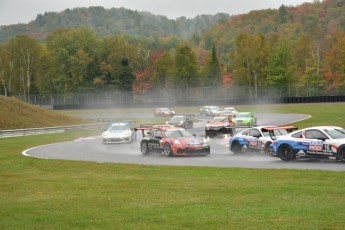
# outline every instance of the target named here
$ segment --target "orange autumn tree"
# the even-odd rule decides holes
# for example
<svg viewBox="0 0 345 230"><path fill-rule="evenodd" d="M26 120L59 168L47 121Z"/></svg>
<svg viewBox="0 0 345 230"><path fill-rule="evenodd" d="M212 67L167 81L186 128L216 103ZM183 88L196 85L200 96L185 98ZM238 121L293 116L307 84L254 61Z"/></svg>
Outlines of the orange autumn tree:
<svg viewBox="0 0 345 230"><path fill-rule="evenodd" d="M325 67L323 72L323 76L327 84L324 90L330 95L334 94L338 88L344 88L345 86L345 34L342 33L332 37L338 41L332 42L332 44L325 54Z"/></svg>

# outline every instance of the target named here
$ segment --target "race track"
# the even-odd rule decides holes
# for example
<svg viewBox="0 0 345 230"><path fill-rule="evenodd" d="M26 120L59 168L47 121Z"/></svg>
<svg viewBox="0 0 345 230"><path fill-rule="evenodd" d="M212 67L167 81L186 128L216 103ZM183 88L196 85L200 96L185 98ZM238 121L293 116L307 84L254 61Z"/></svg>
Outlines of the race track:
<svg viewBox="0 0 345 230"><path fill-rule="evenodd" d="M153 153L143 156L140 151L140 142L141 134L137 133L138 140L132 143L116 144L102 144L100 136L80 139L74 141L59 143L36 147L23 152L24 155L38 158L86 161L90 161L102 163L127 163L132 164L155 165L197 166L216 167L260 168L272 168L303 169L311 169L345 171L345 164L337 161L323 160L312 160L308 159L285 162L279 159L263 153L255 152L236 155L229 151L228 144L228 137L219 137L210 139L211 149L211 154L207 156L191 157L167 157L159 153ZM295 121L309 118L309 115L297 114L268 114L257 113L258 125L284 125ZM197 118L203 121L195 124L195 129L189 131L198 135L204 135L204 129L207 117L198 115Z"/></svg>

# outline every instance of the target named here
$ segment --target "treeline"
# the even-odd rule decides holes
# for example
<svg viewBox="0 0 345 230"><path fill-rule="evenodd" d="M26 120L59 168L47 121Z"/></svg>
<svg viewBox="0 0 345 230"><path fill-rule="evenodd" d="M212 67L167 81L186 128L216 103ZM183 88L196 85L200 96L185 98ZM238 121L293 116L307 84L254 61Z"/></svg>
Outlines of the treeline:
<svg viewBox="0 0 345 230"><path fill-rule="evenodd" d="M204 87L232 87L237 86L246 90L237 91L239 97L259 98L262 94L261 89L268 90L271 96L297 96L334 95L345 92L345 28L342 20L344 13L344 1L328 0L321 3L305 4L295 8L282 5L278 10L251 12L215 26L206 33L194 35L188 40L173 35L157 38L139 38L132 36L113 36L103 37L87 27L56 30L48 34L43 42L27 35L19 35L0 45L0 93L4 95L21 95L29 99L29 95L35 94L52 98L54 94L67 94L113 90L127 90L137 94L154 89ZM264 24L270 22L277 26L268 32L261 31L259 25L252 27L254 18ZM320 15L316 20L315 15Z"/></svg>
<svg viewBox="0 0 345 230"><path fill-rule="evenodd" d="M156 38L168 36L172 34L182 38L190 38L195 33L202 33L206 31L215 24L229 20L229 15L222 13L214 15L201 15L191 19L185 17L181 17L175 20L168 19L166 16L154 15L148 12L140 12L122 8L116 8L106 9L102 7L90 7L88 8L81 8L67 9L59 13L51 12L37 15L36 19L27 24L21 24L4 26L0 26L0 42L4 42L20 34L24 34L35 38L41 41L44 40L47 34L61 28L77 28L82 26L87 27L94 31L99 37L118 35L122 35L140 38Z"/></svg>

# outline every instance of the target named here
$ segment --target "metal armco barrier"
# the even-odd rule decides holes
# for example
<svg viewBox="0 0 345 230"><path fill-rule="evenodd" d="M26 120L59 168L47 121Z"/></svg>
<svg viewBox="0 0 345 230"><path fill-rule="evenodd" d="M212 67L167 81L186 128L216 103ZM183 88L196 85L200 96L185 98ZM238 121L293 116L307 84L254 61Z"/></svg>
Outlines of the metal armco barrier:
<svg viewBox="0 0 345 230"><path fill-rule="evenodd" d="M0 130L0 138L16 137L21 136L40 135L40 134L61 133L69 131L81 130L100 129L104 129L106 125L110 124L108 123L99 123L95 124L79 125L72 126L68 126L48 127L38 128L24 129L4 130Z"/></svg>

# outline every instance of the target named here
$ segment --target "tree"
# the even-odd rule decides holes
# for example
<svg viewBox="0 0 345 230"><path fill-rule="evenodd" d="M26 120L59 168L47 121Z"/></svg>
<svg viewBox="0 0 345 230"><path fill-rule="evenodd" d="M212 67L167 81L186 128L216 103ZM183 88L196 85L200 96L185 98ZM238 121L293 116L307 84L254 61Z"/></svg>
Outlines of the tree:
<svg viewBox="0 0 345 230"><path fill-rule="evenodd" d="M141 71L142 64L147 56L147 52L144 51L141 46L141 43L135 40L132 40L126 37L114 36L115 37L106 38L101 42L101 46L103 50L102 54L100 59L103 59L103 65L108 67L102 69L103 75L106 79L106 84L108 84L110 88L115 88L123 90L132 90L132 85L135 79L135 75L134 74L136 70ZM110 72L103 72L107 69Z"/></svg>
<svg viewBox="0 0 345 230"><path fill-rule="evenodd" d="M13 73L14 63L12 57L11 59L11 54L8 49L8 44L3 44L5 45L0 45L0 82L2 86L3 92L4 95L7 96L11 95L12 87L12 83Z"/></svg>
<svg viewBox="0 0 345 230"><path fill-rule="evenodd" d="M95 33L85 27L81 27L76 29L71 29L57 30L47 36L47 44L48 50L52 53L53 57L60 67L58 73L57 84L60 85L60 91L65 92L63 93L74 92L92 86L94 77L93 75L96 70L92 70L96 65L92 65L98 48L98 42Z"/></svg>
<svg viewBox="0 0 345 230"><path fill-rule="evenodd" d="M17 66L16 70L16 74L18 77L16 82L17 84L17 88L19 93L24 96L25 101L30 102L30 91L34 84L34 76L37 69L37 65L40 55L40 47L36 41L32 38L28 36L24 35L18 35L16 38L11 40L9 44L11 52L13 52L13 59L9 62L13 62L15 66Z"/></svg>
<svg viewBox="0 0 345 230"><path fill-rule="evenodd" d="M210 86L220 86L222 83L222 76L220 67L220 63L216 53L216 49L214 44L213 43L212 52L208 57L206 61L206 78L205 85Z"/></svg>
<svg viewBox="0 0 345 230"><path fill-rule="evenodd" d="M192 49L188 45L184 43L184 44L179 45L176 50L175 59L175 67L176 85L180 87L190 87L197 86L199 83L197 63L197 59L195 54Z"/></svg>
<svg viewBox="0 0 345 230"><path fill-rule="evenodd" d="M161 88L173 86L174 82L173 83L174 73L175 61L172 53L168 52L165 52L158 56L156 60L152 60L153 62L153 67L154 69L152 77L153 85L154 88Z"/></svg>
<svg viewBox="0 0 345 230"><path fill-rule="evenodd" d="M235 60L234 59L235 70L236 68L235 76L235 80L240 84L244 84L247 82L250 97L258 98L258 85L263 81L266 76L266 70L268 59L269 53L269 49L268 45L264 36L260 34L252 36L245 34L240 34L236 40L236 50L233 56Z"/></svg>
<svg viewBox="0 0 345 230"><path fill-rule="evenodd" d="M333 36L336 39L325 52L325 65L323 73L324 78L327 83L325 89L329 95L333 95L340 89L345 89L345 38L344 33L338 33Z"/></svg>
<svg viewBox="0 0 345 230"><path fill-rule="evenodd" d="M267 76L268 74L266 81L269 86L273 86L278 89L282 92L287 92L287 96L291 96L291 87L293 78L294 68L294 60L291 52L291 48L287 40L284 40L277 44L271 55L269 59L268 71Z"/></svg>

